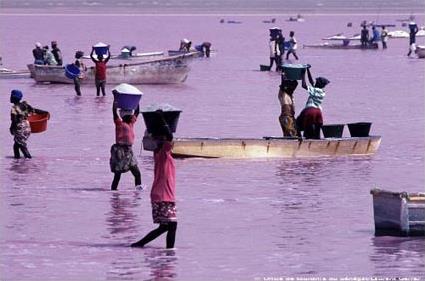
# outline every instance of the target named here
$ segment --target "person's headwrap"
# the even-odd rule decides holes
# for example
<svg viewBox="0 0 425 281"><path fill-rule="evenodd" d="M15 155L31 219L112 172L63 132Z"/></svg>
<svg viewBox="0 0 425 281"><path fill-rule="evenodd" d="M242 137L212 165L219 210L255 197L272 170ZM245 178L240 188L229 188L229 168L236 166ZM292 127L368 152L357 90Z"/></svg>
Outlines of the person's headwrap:
<svg viewBox="0 0 425 281"><path fill-rule="evenodd" d="M323 77L320 77L316 78L316 80L315 87L322 88L326 86L326 85L330 83L331 82L327 79Z"/></svg>
<svg viewBox="0 0 425 281"><path fill-rule="evenodd" d="M42 46L40 42L36 42L35 45L37 48L41 48Z"/></svg>
<svg viewBox="0 0 425 281"><path fill-rule="evenodd" d="M10 101L13 103L17 103L18 102L22 99L23 95L23 94L20 90L16 90L16 89L11 91Z"/></svg>

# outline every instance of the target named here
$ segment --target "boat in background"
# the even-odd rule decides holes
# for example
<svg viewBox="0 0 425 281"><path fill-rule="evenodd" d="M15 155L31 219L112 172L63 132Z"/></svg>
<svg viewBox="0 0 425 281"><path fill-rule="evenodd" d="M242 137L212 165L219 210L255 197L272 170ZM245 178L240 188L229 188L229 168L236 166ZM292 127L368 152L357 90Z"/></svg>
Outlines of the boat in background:
<svg viewBox="0 0 425 281"><path fill-rule="evenodd" d="M153 52L137 53L130 56L123 56L122 54L118 55L115 55L111 56L111 59L134 60L132 59L150 59L164 56L164 52L160 51L156 52ZM91 55L84 55L83 58L86 59L91 59L90 56Z"/></svg>
<svg viewBox="0 0 425 281"><path fill-rule="evenodd" d="M15 79L30 78L30 71L28 70L12 70L5 68L1 67L3 68L0 68L0 79Z"/></svg>
<svg viewBox="0 0 425 281"><path fill-rule="evenodd" d="M303 48L311 48L334 49L378 49L378 46L379 47L377 43L372 43L368 44L365 47L360 44L349 45L353 41L360 41L360 37L357 33L351 37L347 37L340 33L336 35L324 38L321 40L330 41L324 43L318 44L314 44L310 45L306 44L303 45ZM338 43L328 43L330 42L340 42Z"/></svg>
<svg viewBox="0 0 425 281"><path fill-rule="evenodd" d="M185 56L180 55L178 56L166 57L153 60L130 63L115 65L108 64L106 69L107 77L107 84L113 84L125 83L134 84L165 84L180 83L185 81L190 70ZM40 82L60 83L71 84L75 82L65 76L65 66L51 66L30 64L28 67L35 81ZM84 71L81 81L82 84L94 83L95 79L95 70L93 66Z"/></svg>
<svg viewBox="0 0 425 281"><path fill-rule="evenodd" d="M392 31L388 32L388 37L391 38L409 38L409 33L405 31L401 30L395 30L397 31Z"/></svg>
<svg viewBox="0 0 425 281"><path fill-rule="evenodd" d="M384 235L407 236L425 236L425 193L418 193L396 192L387 191L375 188L370 191L373 196L373 205L375 229L375 235L379 236Z"/></svg>
<svg viewBox="0 0 425 281"><path fill-rule="evenodd" d="M192 50L189 52L177 50L168 50L168 55L171 56L175 56L179 55L189 58L203 57L203 53L199 51L195 50Z"/></svg>
<svg viewBox="0 0 425 281"><path fill-rule="evenodd" d="M294 22L303 22L306 20L299 14L295 17L291 17L285 21Z"/></svg>
<svg viewBox="0 0 425 281"><path fill-rule="evenodd" d="M236 158L240 159L255 158L290 158L332 157L339 156L370 155L375 153L378 149L381 141L381 136L370 136L368 137L360 137L338 138L314 139L282 138L278 137L265 137L261 139L249 138L177 138L174 140L173 155L177 157L227 158Z"/></svg>

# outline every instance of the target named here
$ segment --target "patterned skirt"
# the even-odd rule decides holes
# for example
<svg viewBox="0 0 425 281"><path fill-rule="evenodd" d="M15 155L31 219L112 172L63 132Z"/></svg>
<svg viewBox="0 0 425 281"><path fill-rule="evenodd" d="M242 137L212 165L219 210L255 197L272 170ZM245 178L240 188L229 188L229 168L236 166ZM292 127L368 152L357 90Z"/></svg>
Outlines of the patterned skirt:
<svg viewBox="0 0 425 281"><path fill-rule="evenodd" d="M176 212L177 214L176 206L175 202L167 202L161 201L163 202L152 202L152 212L153 222L156 223L165 224L169 222L173 222L177 221L177 219Z"/></svg>
<svg viewBox="0 0 425 281"><path fill-rule="evenodd" d="M130 145L126 145L114 144L111 147L110 153L111 151L110 166L111 172L116 173L116 172L120 173L124 173L130 170L130 168L137 165L137 161L133 153L132 146Z"/></svg>
<svg viewBox="0 0 425 281"><path fill-rule="evenodd" d="M23 146L26 146L27 139L28 139L31 133L31 131L29 123L27 120L23 120L22 122L18 123L16 129L13 134L14 136L14 141L19 144Z"/></svg>

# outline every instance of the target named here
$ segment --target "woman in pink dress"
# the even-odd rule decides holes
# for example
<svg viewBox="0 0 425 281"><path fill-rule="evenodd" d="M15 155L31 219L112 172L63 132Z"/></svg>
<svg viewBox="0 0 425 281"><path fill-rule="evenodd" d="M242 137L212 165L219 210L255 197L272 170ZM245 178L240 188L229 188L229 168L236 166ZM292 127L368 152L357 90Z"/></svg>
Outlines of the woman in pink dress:
<svg viewBox="0 0 425 281"><path fill-rule="evenodd" d="M130 245L133 247L143 247L148 243L155 239L167 231L166 244L166 248L174 248L177 224L175 197L175 167L174 160L171 154L172 148L172 142L173 136L165 120L162 118L163 124L159 135L153 136L158 146L154 152L154 180L152 185L151 196L152 212L153 222L159 224L159 227L151 231L143 239ZM162 111L158 111L158 113L162 115Z"/></svg>

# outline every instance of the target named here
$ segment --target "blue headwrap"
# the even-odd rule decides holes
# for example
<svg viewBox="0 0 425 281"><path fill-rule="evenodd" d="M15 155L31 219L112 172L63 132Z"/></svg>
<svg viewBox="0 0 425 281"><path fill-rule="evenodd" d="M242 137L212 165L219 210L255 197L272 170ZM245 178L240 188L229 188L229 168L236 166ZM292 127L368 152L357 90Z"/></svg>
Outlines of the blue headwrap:
<svg viewBox="0 0 425 281"><path fill-rule="evenodd" d="M21 91L16 89L11 91L11 94L10 98L11 102L18 102L22 99L23 95Z"/></svg>

